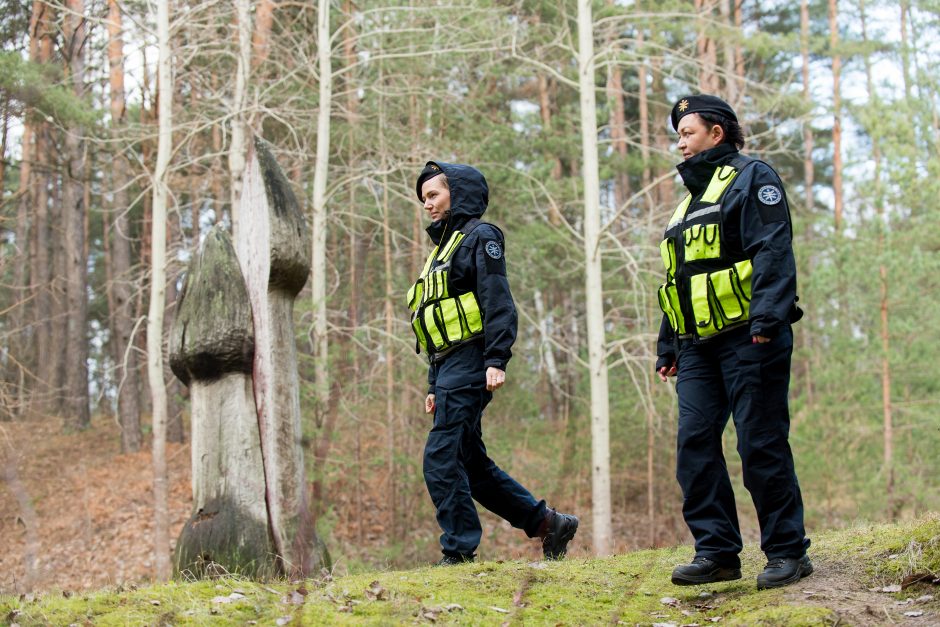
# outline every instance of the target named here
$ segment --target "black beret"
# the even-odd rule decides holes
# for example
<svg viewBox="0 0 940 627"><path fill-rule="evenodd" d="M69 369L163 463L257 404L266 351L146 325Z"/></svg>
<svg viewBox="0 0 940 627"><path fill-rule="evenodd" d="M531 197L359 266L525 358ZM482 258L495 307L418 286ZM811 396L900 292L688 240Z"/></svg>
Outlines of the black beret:
<svg viewBox="0 0 940 627"><path fill-rule="evenodd" d="M428 180L444 173L440 166L432 161L428 161L419 175L416 184L416 193L419 201L424 202L424 200L421 192L423 184Z"/></svg>
<svg viewBox="0 0 940 627"><path fill-rule="evenodd" d="M678 131L678 124L681 118L690 113L706 113L721 116L737 123L738 121L735 113L729 104L720 98L710 95L688 95L678 100L674 106L671 113L671 119L674 129Z"/></svg>

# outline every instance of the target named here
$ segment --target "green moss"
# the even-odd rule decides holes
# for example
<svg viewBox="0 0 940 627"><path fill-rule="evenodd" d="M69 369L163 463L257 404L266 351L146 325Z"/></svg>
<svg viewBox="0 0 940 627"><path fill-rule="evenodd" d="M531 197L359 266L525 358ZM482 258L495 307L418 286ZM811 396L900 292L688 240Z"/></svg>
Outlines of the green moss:
<svg viewBox="0 0 940 627"><path fill-rule="evenodd" d="M837 616L825 604L805 602L789 588L757 592L753 579L763 566L764 558L756 546L748 546L742 556L743 580L680 589L668 581L673 566L691 559L691 547L671 548L596 559L575 559L562 562L483 562L451 567L363 573L328 581L307 580L302 587L282 581L259 583L233 577L189 583L175 582L136 589L119 589L66 598L60 593L46 593L33 600L0 596L0 622L16 622L22 626L89 622L97 625L160 624L274 624L278 621L307 625L376 625L424 623L474 625L551 625L687 623L733 625L831 625ZM874 584L897 583L912 572L940 571L940 516L930 515L917 521L892 525L863 525L815 536L811 554L824 571L852 574L851 587L863 589Z"/></svg>

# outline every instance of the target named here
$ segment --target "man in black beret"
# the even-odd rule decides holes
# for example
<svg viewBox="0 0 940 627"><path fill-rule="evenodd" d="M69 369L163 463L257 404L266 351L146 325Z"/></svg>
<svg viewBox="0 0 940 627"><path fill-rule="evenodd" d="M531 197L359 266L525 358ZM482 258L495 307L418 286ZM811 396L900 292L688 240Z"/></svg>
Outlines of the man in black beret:
<svg viewBox="0 0 940 627"><path fill-rule="evenodd" d="M501 229L481 219L488 205L488 186L482 173L469 165L428 162L416 180L416 193L431 221L426 230L434 246L421 273L408 294L412 328L416 338L416 350L429 356L428 389L424 410L435 417L424 450L423 470L427 487L437 512L443 556L438 565L454 565L473 560L483 533L474 500L534 538L540 538L545 559L562 559L579 525L577 517L552 510L488 458L482 437L481 416L496 390L503 386L517 330L517 315L507 278L504 239Z"/></svg>
<svg viewBox="0 0 940 627"><path fill-rule="evenodd" d="M761 547L769 561L757 580L758 589L792 584L813 572L803 520L803 505L789 442L788 388L793 341L791 325L803 315L796 305L796 269L791 242L792 230L786 195L778 174L766 163L740 154L745 141L736 114L726 102L713 95L689 95L677 100L670 119L679 136L677 147L684 159L677 167L688 192L670 217L661 246L666 278L658 293L663 313L655 368L662 381L676 375L678 400L677 477L683 492L683 516L696 542L693 562L675 567L671 580L678 585L694 585L741 578L739 553L743 548L734 497L722 449L722 435L729 417L733 416L746 487L752 496L761 530Z"/></svg>

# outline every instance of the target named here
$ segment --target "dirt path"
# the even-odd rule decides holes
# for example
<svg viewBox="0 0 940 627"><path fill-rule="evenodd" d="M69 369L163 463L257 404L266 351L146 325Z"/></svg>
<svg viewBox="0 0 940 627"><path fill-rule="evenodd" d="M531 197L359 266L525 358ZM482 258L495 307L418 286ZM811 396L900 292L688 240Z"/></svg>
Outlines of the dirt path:
<svg viewBox="0 0 940 627"><path fill-rule="evenodd" d="M881 588L869 589L858 581L866 575L856 567L851 567L844 563L814 559L815 573L787 589L785 595L788 603L812 605L828 608L835 613L837 625L870 626L897 625L940 625L940 587L927 584L916 584L898 593L883 592Z"/></svg>
<svg viewBox="0 0 940 627"><path fill-rule="evenodd" d="M149 449L132 455L119 455L119 431L114 423L100 418L86 432L63 436L58 420L0 423L0 593L15 594L39 590L59 589L77 591L124 583L148 581L152 571L152 469ZM190 511L189 446L169 444L167 453L169 472L171 537L175 537Z"/></svg>

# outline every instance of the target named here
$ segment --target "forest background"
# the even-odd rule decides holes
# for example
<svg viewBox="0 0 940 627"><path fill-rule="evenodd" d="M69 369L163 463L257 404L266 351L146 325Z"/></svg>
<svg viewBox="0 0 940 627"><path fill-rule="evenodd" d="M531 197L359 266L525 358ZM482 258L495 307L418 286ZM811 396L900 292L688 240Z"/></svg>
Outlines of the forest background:
<svg viewBox="0 0 940 627"><path fill-rule="evenodd" d="M804 318L797 326L791 390L791 437L811 532L856 520L909 518L940 507L936 459L940 444L940 376L934 343L940 332L935 296L940 287L938 54L940 5L930 0L733 1L729 0L592 2L594 129L585 123L575 2L509 1L427 2L208 0L170 3L172 154L169 162L165 325L172 325L173 305L187 261L210 226L219 222L238 230L238 201L247 147L254 133L270 141L314 227L313 279L296 302L304 444L321 534L337 560L350 567L403 567L435 559L438 532L421 473L421 451L430 420L423 412L426 364L415 352L403 296L430 250L413 181L427 159L472 163L485 172L491 188L489 218L505 231L510 280L521 320L507 384L487 411L485 431L491 457L549 503L583 518L576 551L616 552L688 541L674 471L675 387L655 381L653 349L661 315L654 294L663 274L657 244L681 194L669 110L677 97L694 92L718 93L736 107L747 134L746 152L772 163L788 188ZM145 372L152 271L158 116L156 5L134 0L4 0L0 14L0 186L0 421L56 425L68 438L100 422L118 422L111 455L154 446L150 385ZM184 445L188 433L187 390L165 369L169 409L156 437ZM487 515L485 557L528 555L522 535ZM729 428L725 445L749 541L757 535ZM584 238L596 243L604 320L590 314L585 284L593 265ZM600 437L609 448L609 503L600 503L591 461ZM591 381L589 345L600 337L609 393ZM581 148L586 134L599 142L596 195ZM13 491L16 460L31 453L5 437L6 484ZM609 439L596 428L597 406L609 407ZM611 526L599 543L595 516L606 507ZM25 526L44 524L20 512L10 516Z"/></svg>

